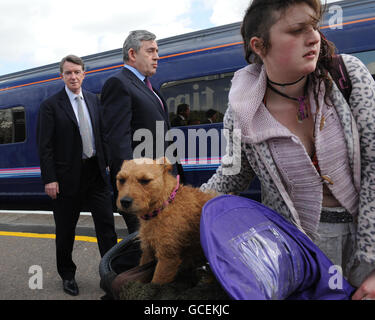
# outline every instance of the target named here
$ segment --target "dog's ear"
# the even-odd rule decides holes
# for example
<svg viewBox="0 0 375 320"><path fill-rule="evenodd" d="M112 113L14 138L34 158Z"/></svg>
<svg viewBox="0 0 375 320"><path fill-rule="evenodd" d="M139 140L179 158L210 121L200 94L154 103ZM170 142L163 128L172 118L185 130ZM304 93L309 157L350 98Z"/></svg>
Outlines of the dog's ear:
<svg viewBox="0 0 375 320"><path fill-rule="evenodd" d="M159 164L171 164L171 163L167 157L163 156L164 157L161 157L157 159L156 158L156 163Z"/></svg>
<svg viewBox="0 0 375 320"><path fill-rule="evenodd" d="M130 160L124 160L121 166L121 169L125 169L124 168L129 161Z"/></svg>
<svg viewBox="0 0 375 320"><path fill-rule="evenodd" d="M158 158L156 161L157 164L160 164L164 166L164 170L167 171L172 171L172 167L173 168L171 163L168 158L164 157L160 157L162 158Z"/></svg>
<svg viewBox="0 0 375 320"><path fill-rule="evenodd" d="M135 164L139 165L148 164L154 164L154 160L150 158L143 157L141 158L135 158L132 160Z"/></svg>

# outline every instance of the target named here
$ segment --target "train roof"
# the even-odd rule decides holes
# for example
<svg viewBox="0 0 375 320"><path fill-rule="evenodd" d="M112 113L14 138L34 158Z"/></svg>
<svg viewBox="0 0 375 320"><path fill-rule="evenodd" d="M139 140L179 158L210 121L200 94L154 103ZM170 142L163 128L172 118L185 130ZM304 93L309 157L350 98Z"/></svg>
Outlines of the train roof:
<svg viewBox="0 0 375 320"><path fill-rule="evenodd" d="M210 46L216 46L242 40L240 33L240 24L239 22L197 31L180 35L157 40L159 48L159 54L161 57L188 50L196 50ZM51 64L0 76L0 89L7 81L7 86L21 80L26 81L32 78L39 77L37 78L50 77L52 73L58 75L59 71L59 62ZM111 50L82 57L86 66L86 72L100 67L114 65L122 62L122 48Z"/></svg>

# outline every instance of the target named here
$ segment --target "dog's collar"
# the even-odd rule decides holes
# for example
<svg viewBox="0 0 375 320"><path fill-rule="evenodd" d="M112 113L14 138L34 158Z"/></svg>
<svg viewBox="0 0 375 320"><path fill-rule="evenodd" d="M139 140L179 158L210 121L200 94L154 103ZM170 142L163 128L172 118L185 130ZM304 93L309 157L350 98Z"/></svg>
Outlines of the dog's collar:
<svg viewBox="0 0 375 320"><path fill-rule="evenodd" d="M157 216L166 206L172 202L173 202L174 199L180 186L180 176L178 175L175 177L177 178L177 182L176 186L168 198L168 200L164 202L163 206L160 208L156 210L141 217L143 220L149 220Z"/></svg>

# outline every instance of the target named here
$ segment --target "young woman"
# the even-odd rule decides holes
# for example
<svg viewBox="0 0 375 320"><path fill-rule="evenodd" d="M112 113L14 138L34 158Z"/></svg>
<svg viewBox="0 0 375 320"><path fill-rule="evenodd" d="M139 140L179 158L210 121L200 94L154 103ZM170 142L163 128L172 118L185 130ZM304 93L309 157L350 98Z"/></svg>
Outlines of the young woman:
<svg viewBox="0 0 375 320"><path fill-rule="evenodd" d="M225 165L220 166L215 174L202 188L226 193L246 190L255 174L259 178L262 188L262 202L282 215L310 237L335 264L342 266L344 274L351 284L358 288L352 299L366 299L375 298L375 210L375 196L374 181L375 137L369 125L375 123L375 84L373 78L361 61L352 56L342 55L353 86L349 105L330 77L329 68L335 47L320 34L319 24L322 14L322 7L319 0L254 0L246 12L241 29L244 42L246 59L251 64L235 73L229 95L229 106L224 119L224 127L231 131L241 129L241 169L238 174L232 175L225 174Z"/></svg>

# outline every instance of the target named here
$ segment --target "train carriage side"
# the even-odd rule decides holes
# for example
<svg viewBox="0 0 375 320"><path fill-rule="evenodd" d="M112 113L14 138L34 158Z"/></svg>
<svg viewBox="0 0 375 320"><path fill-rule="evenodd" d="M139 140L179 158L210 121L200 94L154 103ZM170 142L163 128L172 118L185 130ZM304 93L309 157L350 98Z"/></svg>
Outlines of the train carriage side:
<svg viewBox="0 0 375 320"><path fill-rule="evenodd" d="M161 58L157 74L152 78L153 85L161 90L168 104L171 119L175 117L178 104L185 103L189 104L191 109L189 126L179 127L175 137L180 153L182 152L182 162L187 182L197 186L206 181L215 171L219 164L225 148L225 139L223 139L222 118L227 106L230 83L234 72L246 64L243 55L243 50L239 31L240 23L228 25L161 40L159 46ZM41 101L64 87L57 73L58 63L36 69L0 77L0 210L11 203L27 203L28 206L39 203L46 203L47 199L42 187L35 137L37 113ZM355 1L345 1L334 3L336 9L328 13L322 28L323 33L336 44L340 53L349 53L358 56L368 67L371 72L375 74L375 40L373 36L375 29L375 1L371 0ZM99 94L106 79L123 67L121 50L119 49L84 57L88 70L84 84L86 89ZM206 124L206 112L211 109L216 110L216 123ZM343 10L343 21L333 28L328 26L328 22L334 24L338 11L337 7ZM251 189L255 190L254 198L259 199L259 187L256 183ZM177 135L182 131L183 137Z"/></svg>
<svg viewBox="0 0 375 320"><path fill-rule="evenodd" d="M19 202L33 204L38 207L41 202L45 202L46 198L41 180L39 159L37 154L36 139L36 129L37 119L40 102L59 90L63 86L58 82L52 82L17 88L0 92L0 188L0 209L18 207Z"/></svg>

